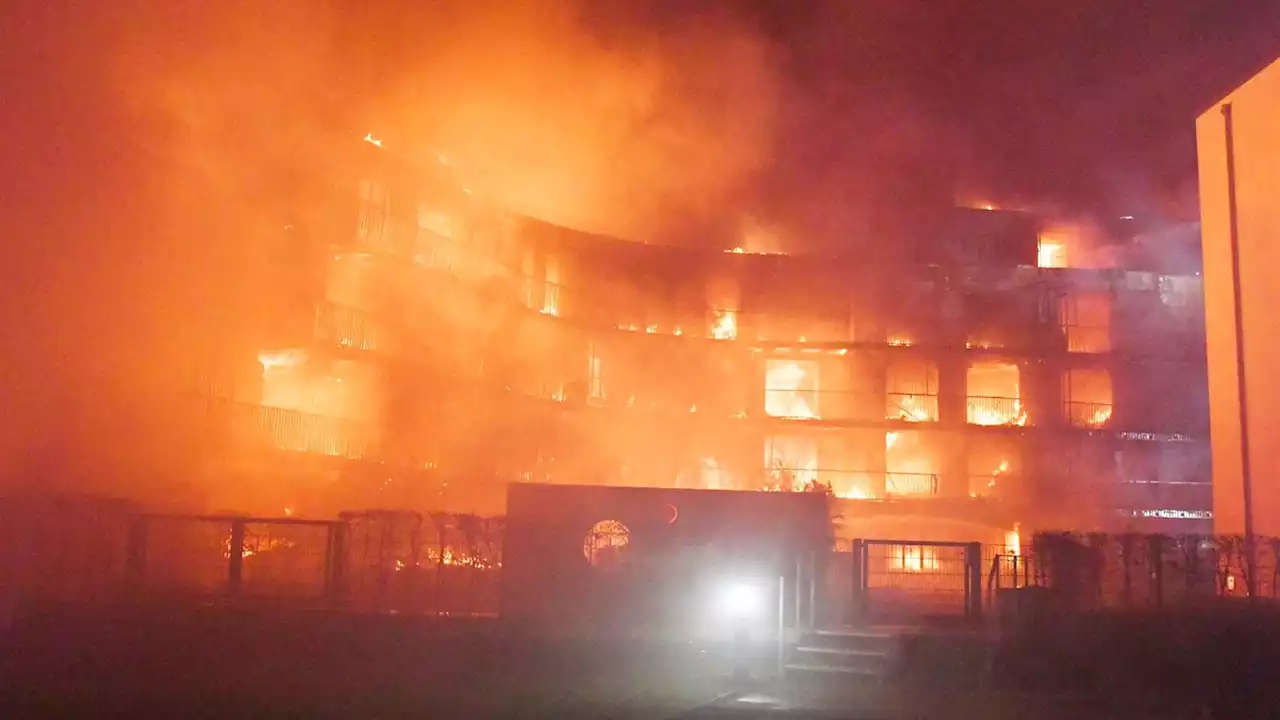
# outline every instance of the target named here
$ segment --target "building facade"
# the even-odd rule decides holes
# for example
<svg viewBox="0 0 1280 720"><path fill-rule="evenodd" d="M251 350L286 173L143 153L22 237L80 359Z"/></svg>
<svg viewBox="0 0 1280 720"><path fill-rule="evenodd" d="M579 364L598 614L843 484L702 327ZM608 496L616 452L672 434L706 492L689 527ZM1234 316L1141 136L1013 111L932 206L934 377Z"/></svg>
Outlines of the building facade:
<svg viewBox="0 0 1280 720"><path fill-rule="evenodd" d="M1072 269L1063 247L1027 214L976 209L949 211L926 238L866 240L839 258L638 244L555 227L491 207L447 166L412 168L371 136L354 147L341 172L287 226L297 286L281 304L278 338L212 369L196 360L202 422L240 429L217 462L223 478L239 473L255 502L320 514L363 505L500 512L507 483L520 481L779 491L831 489L848 534L990 540L1014 528L1207 529L1211 519L1202 305L1199 277L1120 269ZM227 469L227 457L255 458ZM260 494L267 476L276 494Z"/></svg>
<svg viewBox="0 0 1280 720"><path fill-rule="evenodd" d="M1196 122L1205 289L1207 351L1213 450L1214 509L1219 532L1241 533L1245 530L1245 459L1247 455L1256 533L1280 534L1280 490L1273 479L1280 470L1280 456L1269 441L1277 431L1268 408L1280 397L1280 383L1269 368L1279 349L1265 328L1266 319L1280 297L1270 271L1275 256L1274 239L1280 231L1280 207L1275 200L1280 171L1280 65L1278 60L1207 109Z"/></svg>

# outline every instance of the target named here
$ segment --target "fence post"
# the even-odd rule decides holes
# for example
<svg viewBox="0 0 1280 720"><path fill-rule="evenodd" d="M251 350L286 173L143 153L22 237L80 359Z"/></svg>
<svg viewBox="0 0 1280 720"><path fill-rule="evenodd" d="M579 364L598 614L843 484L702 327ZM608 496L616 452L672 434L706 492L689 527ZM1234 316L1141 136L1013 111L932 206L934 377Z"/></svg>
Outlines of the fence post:
<svg viewBox="0 0 1280 720"><path fill-rule="evenodd" d="M851 545L852 568L851 577L852 587L851 610L851 624L856 626L863 623L865 615L866 590L865 585L865 561L866 551L864 539L854 539Z"/></svg>
<svg viewBox="0 0 1280 720"><path fill-rule="evenodd" d="M796 557L795 586L794 599L795 603L794 610L794 626L797 633L801 632L803 627L802 601L803 571L804 568L803 555L797 552Z"/></svg>
<svg viewBox="0 0 1280 720"><path fill-rule="evenodd" d="M980 620L982 612L982 565L981 561L982 553L982 543L973 542L965 544L966 594L966 615L971 621L976 622Z"/></svg>
<svg viewBox="0 0 1280 720"><path fill-rule="evenodd" d="M1132 607L1133 602L1132 593L1131 561L1132 557L1133 538L1132 534L1127 533L1121 536L1121 551L1123 571L1123 576L1124 602L1126 607Z"/></svg>
<svg viewBox="0 0 1280 720"><path fill-rule="evenodd" d="M786 597L785 586L785 574L780 574L778 578L778 600L777 623L777 677L785 676L786 668L786 639L785 616L785 601Z"/></svg>
<svg viewBox="0 0 1280 720"><path fill-rule="evenodd" d="M808 616L809 620L807 629L811 631L816 629L817 610L816 603L817 570L816 555L816 550L811 550L809 557L809 581Z"/></svg>
<svg viewBox="0 0 1280 720"><path fill-rule="evenodd" d="M229 542L228 574L227 581L227 595L234 597L240 593L243 571L243 557L245 533L245 522L243 518L236 518L232 520Z"/></svg>
<svg viewBox="0 0 1280 720"><path fill-rule="evenodd" d="M1155 606L1159 608L1163 606L1163 579L1164 573L1163 562L1164 548L1162 535L1154 534L1148 537L1148 561L1151 565L1151 571L1149 575L1151 586L1150 594Z"/></svg>

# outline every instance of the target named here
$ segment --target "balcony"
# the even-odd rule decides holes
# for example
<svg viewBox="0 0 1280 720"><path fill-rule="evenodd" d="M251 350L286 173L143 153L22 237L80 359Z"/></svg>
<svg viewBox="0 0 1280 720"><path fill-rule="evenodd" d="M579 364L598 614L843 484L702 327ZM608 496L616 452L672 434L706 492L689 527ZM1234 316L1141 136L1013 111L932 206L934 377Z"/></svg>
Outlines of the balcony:
<svg viewBox="0 0 1280 720"><path fill-rule="evenodd" d="M370 314L363 311L326 301L318 304L315 313L314 335L317 339L332 342L342 347L363 350L376 350L379 346L378 335Z"/></svg>
<svg viewBox="0 0 1280 720"><path fill-rule="evenodd" d="M971 425L990 426L1021 426L1026 425L1028 420L1026 410L1019 398L1005 397L991 397L969 396L966 400L966 422Z"/></svg>
<svg viewBox="0 0 1280 720"><path fill-rule="evenodd" d="M372 426L357 421L305 413L287 409L244 403L210 401L206 399L205 415L214 427L230 429L231 438L256 446L266 445L280 450L352 459L367 459L376 455L376 431Z"/></svg>
<svg viewBox="0 0 1280 720"><path fill-rule="evenodd" d="M1065 417L1071 426L1090 429L1099 429L1107 426L1111 419L1114 409L1111 403L1082 402L1070 401L1065 403Z"/></svg>

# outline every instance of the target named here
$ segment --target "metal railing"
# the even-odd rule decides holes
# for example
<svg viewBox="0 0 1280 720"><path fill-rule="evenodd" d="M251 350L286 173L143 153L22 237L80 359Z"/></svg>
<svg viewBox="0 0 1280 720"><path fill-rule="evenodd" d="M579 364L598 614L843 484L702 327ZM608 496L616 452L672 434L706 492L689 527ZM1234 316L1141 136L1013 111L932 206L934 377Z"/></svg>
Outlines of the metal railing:
<svg viewBox="0 0 1280 720"><path fill-rule="evenodd" d="M1113 405L1109 403L1101 403L1068 401L1064 403L1066 418L1071 426L1086 428L1103 428L1110 422L1113 412Z"/></svg>
<svg viewBox="0 0 1280 720"><path fill-rule="evenodd" d="M989 426L1008 425L1020 425L1027 424L1027 417L1025 405L1019 398L1002 397L968 396L966 400L966 420L968 424Z"/></svg>
<svg viewBox="0 0 1280 720"><path fill-rule="evenodd" d="M379 332L370 313L360 310L326 301L317 304L315 316L314 332L317 339L331 341L343 347L365 350L374 350L379 348Z"/></svg>
<svg viewBox="0 0 1280 720"><path fill-rule="evenodd" d="M1034 548L1043 581L1079 607L1161 607L1216 597L1246 597L1251 586L1256 597L1280 598L1280 537L1256 537L1253 549L1257 577L1249 578L1248 545L1244 537L1235 535L1085 534L1048 533L1035 536Z"/></svg>
<svg viewBox="0 0 1280 720"><path fill-rule="evenodd" d="M275 407L203 397L203 411L214 426L230 429L232 433L282 450L320 454L351 459L360 459L375 456L377 449L377 435L374 426L357 421Z"/></svg>

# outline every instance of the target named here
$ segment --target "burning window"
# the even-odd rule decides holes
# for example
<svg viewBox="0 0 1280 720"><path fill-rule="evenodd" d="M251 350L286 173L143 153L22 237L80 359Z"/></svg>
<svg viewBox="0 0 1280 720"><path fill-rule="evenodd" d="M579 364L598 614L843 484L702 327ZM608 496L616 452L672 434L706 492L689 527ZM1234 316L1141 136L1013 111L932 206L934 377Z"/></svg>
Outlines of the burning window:
<svg viewBox="0 0 1280 720"><path fill-rule="evenodd" d="M936 366L926 361L909 359L903 359L891 363L886 370L886 419L913 422L935 422L938 418L938 374Z"/></svg>
<svg viewBox="0 0 1280 720"><path fill-rule="evenodd" d="M987 363L975 363L968 368L966 414L968 424L989 426L1006 425L1026 425L1027 415L1020 398L1020 369L1016 364L991 362Z"/></svg>
<svg viewBox="0 0 1280 720"><path fill-rule="evenodd" d="M988 497L1002 497L1008 495L1009 484L1018 470L1018 444L1009 438L1000 436L989 437L984 436L971 439L969 443L968 460L968 493L971 498Z"/></svg>
<svg viewBox="0 0 1280 720"><path fill-rule="evenodd" d="M928 545L889 545L885 547L887 564L886 569L890 572L907 572L914 573L939 571L941 567L937 547Z"/></svg>
<svg viewBox="0 0 1280 720"><path fill-rule="evenodd" d="M548 315L559 316L561 309L561 293L559 261L555 258L548 258L546 262L543 302L541 312Z"/></svg>
<svg viewBox="0 0 1280 720"><path fill-rule="evenodd" d="M772 417L813 419L819 417L818 390L819 363L811 360L799 361L772 359L766 361L765 413Z"/></svg>
<svg viewBox="0 0 1280 720"><path fill-rule="evenodd" d="M371 418L373 407L373 375L367 366L348 360L327 363L311 360L303 349L276 353L263 353L258 357L263 367L262 405L294 410L304 413L331 417L366 420Z"/></svg>
<svg viewBox="0 0 1280 720"><path fill-rule="evenodd" d="M1113 392L1110 374L1105 368L1075 368L1065 373L1062 382L1062 395L1064 399L1066 416L1070 424L1077 427L1094 428L1104 428L1111 419L1113 411Z"/></svg>
<svg viewBox="0 0 1280 720"><path fill-rule="evenodd" d="M588 403L594 405L602 405L605 400L605 390L602 373L602 359L597 353L597 347L593 344L589 346L588 369Z"/></svg>
<svg viewBox="0 0 1280 720"><path fill-rule="evenodd" d="M1038 235L1038 242L1037 265L1042 268L1062 268L1073 267L1072 262L1080 260L1075 256L1081 246L1082 230L1081 225L1069 223L1043 229Z"/></svg>
<svg viewBox="0 0 1280 720"><path fill-rule="evenodd" d="M1109 293L1093 292L1089 293L1075 293L1062 296L1059 301L1059 324L1066 338L1068 352L1077 353L1105 353L1111 350L1110 328L1112 309L1112 297Z"/></svg>
<svg viewBox="0 0 1280 720"><path fill-rule="evenodd" d="M766 471L773 487L782 490L803 490L807 484L818 481L818 449L816 440L812 437L790 436L774 436L766 439L765 450Z"/></svg>
<svg viewBox="0 0 1280 720"><path fill-rule="evenodd" d="M1042 233L1038 239L1037 266L1043 268L1068 268L1067 249L1063 241L1053 238Z"/></svg>
<svg viewBox="0 0 1280 720"><path fill-rule="evenodd" d="M893 431L885 433L885 494L891 496L933 496L938 494L939 474L937 455L926 441L925 434L919 431Z"/></svg>
<svg viewBox="0 0 1280 720"><path fill-rule="evenodd" d="M367 438L359 425L373 420L375 378L369 367L352 361L322 362L311 359L303 349L259 354L259 361L262 366L262 391L258 417L261 427L269 433L272 443L280 449L352 457L364 455Z"/></svg>
<svg viewBox="0 0 1280 720"><path fill-rule="evenodd" d="M709 331L710 337L717 340L731 340L736 339L738 332L736 311L727 309L712 309L710 314Z"/></svg>

